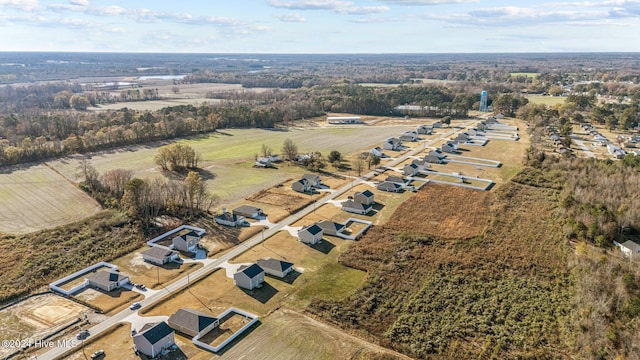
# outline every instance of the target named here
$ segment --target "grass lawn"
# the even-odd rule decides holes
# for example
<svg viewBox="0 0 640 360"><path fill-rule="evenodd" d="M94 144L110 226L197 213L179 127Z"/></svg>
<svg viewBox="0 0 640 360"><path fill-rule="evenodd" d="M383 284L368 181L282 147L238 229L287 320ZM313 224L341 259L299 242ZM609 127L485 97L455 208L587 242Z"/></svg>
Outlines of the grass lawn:
<svg viewBox="0 0 640 360"><path fill-rule="evenodd" d="M185 275L187 270L191 272L203 266L201 263L196 263L180 264L173 262L160 266L154 265L143 260L141 252L151 248L146 246L125 256L112 261L123 273L129 275L132 282L144 284L146 286L153 289L165 286L176 279Z"/></svg>
<svg viewBox="0 0 640 360"><path fill-rule="evenodd" d="M564 103L566 98L565 97L557 96L545 96L538 94L529 94L525 96L531 103L537 104L541 104L549 106L552 106L558 104L562 104Z"/></svg>

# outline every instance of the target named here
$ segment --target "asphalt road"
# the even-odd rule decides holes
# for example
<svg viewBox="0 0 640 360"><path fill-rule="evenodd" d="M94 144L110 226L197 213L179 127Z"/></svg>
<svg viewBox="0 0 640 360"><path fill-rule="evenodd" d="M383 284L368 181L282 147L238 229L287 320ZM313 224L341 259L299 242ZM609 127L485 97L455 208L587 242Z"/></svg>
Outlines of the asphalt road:
<svg viewBox="0 0 640 360"><path fill-rule="evenodd" d="M286 226L294 223L329 201L335 199L359 184L375 176L374 170L364 176L357 178L333 192L322 198L314 205L310 205L295 214L291 215L265 231L236 246L232 250L185 277L166 286L166 291L160 291L150 295L140 302L142 306L141 309L148 307L170 295L187 287L190 282L195 282L210 274L224 263L240 255L249 249L275 234ZM435 139L417 144L416 148L385 164L386 167L393 167L406 160L409 156L413 156L421 152L427 147L462 130L457 127L452 128ZM98 336L136 311L126 309L110 317L106 320L88 329L91 335L89 339ZM37 356L37 360L53 360L61 357L72 349L64 347L55 347L45 353ZM464 122L463 129L474 123L475 121ZM75 334L68 339L75 339Z"/></svg>

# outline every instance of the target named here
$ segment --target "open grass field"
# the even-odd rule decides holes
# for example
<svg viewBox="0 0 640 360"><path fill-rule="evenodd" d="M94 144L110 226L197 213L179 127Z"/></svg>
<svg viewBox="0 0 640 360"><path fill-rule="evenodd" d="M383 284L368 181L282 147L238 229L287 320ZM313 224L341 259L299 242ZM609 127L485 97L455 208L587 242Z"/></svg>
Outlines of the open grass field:
<svg viewBox="0 0 640 360"><path fill-rule="evenodd" d="M558 104L562 104L564 103L566 98L565 97L557 96L545 96L538 94L529 94L525 96L531 103L536 104L541 104L549 106L553 106Z"/></svg>
<svg viewBox="0 0 640 360"><path fill-rule="evenodd" d="M45 165L35 165L10 168L0 171L0 232L16 234L27 233L42 229L51 228L77 221L100 211L99 205L87 195L72 184L66 179Z"/></svg>
<svg viewBox="0 0 640 360"><path fill-rule="evenodd" d="M220 360L231 360L242 359L250 352L251 359L260 360L280 359L285 360L311 359L318 360L350 359L355 360L383 360L406 359L401 355L359 339L328 325L297 312L286 309L280 309L263 320L262 324L245 337L237 344L227 350L220 356Z"/></svg>
<svg viewBox="0 0 640 360"><path fill-rule="evenodd" d="M540 73L532 72L513 72L509 74L513 77L524 76L532 78L536 78L539 74Z"/></svg>
<svg viewBox="0 0 640 360"><path fill-rule="evenodd" d="M282 163L277 165L279 169L252 169L255 154L259 153L263 143L271 146L275 152L279 152L285 139L290 138L297 144L301 153L319 151L326 155L332 150L337 150L344 154L364 151L381 144L382 140L403 131L403 127L387 126L363 126L356 128L322 128L318 127L284 130L238 129L225 130L221 133L181 141L191 146L202 155L201 166L204 170L204 176L211 192L221 197L222 204L232 203L258 191L296 177L306 172L301 168ZM149 178L164 176L152 160L160 143L153 146L140 146L114 151L108 151L92 155L90 159L91 164L101 173L118 168L131 169L136 177ZM74 156L50 162L51 166L73 182L77 182L77 168L83 156Z"/></svg>
<svg viewBox="0 0 640 360"><path fill-rule="evenodd" d="M381 344L418 358L567 358L569 343L565 327L571 310L570 294L571 280L567 259L568 250L564 242L560 225L554 221L555 195L553 191L520 185L510 182L491 192L487 192L430 184L417 193L413 199L402 204L387 224L373 228L340 258L341 263L368 271L368 281L362 288L343 301L315 301L309 309L327 320L351 330L376 337ZM405 214L420 214L420 221Z"/></svg>

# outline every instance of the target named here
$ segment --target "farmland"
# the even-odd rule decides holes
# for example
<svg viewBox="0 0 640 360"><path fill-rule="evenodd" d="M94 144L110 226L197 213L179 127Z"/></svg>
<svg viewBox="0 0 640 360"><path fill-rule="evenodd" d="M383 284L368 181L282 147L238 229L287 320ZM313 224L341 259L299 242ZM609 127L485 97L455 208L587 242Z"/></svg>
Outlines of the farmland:
<svg viewBox="0 0 640 360"><path fill-rule="evenodd" d="M564 103L566 99L566 97L556 96L545 96L537 94L530 94L525 96L531 103L544 105L551 106Z"/></svg>
<svg viewBox="0 0 640 360"><path fill-rule="evenodd" d="M374 228L340 258L341 263L368 271L369 279L362 289L343 301L314 301L311 310L339 326L374 335L381 344L415 357L441 356L455 358L491 356L500 358L521 356L542 357L565 353L568 340L563 334L570 309L569 293L571 285L567 263L567 252L559 226L551 220L554 204L552 191L507 183L491 193L431 184L416 194L415 200L403 203L386 225ZM425 221L417 222L405 214L420 214Z"/></svg>
<svg viewBox="0 0 640 360"><path fill-rule="evenodd" d="M87 195L53 170L42 164L28 167L17 167L0 171L0 232L19 234L31 232L44 228L50 228L74 222L101 211L99 205Z"/></svg>

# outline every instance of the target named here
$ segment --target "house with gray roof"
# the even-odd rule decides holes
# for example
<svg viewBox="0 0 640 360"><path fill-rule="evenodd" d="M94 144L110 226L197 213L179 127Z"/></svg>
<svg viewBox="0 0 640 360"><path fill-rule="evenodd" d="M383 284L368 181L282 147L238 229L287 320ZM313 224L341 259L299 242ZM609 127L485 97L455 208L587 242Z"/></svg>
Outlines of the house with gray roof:
<svg viewBox="0 0 640 360"><path fill-rule="evenodd" d="M292 190L293 190L300 193L306 193L310 191L311 191L311 184L308 180L304 179L300 179L297 181L293 182L291 186Z"/></svg>
<svg viewBox="0 0 640 360"><path fill-rule="evenodd" d="M412 163L411 164L405 165L403 169L403 174L406 176L414 176L418 174L419 174L419 170L418 166Z"/></svg>
<svg viewBox="0 0 640 360"><path fill-rule="evenodd" d="M179 251L191 252L195 252L199 246L200 237L197 232L192 230L187 233L174 237L172 241L174 248Z"/></svg>
<svg viewBox="0 0 640 360"><path fill-rule="evenodd" d="M137 334L133 336L133 341L135 348L141 353L149 357L154 358L162 353L162 351L169 348L175 344L174 331L166 322L162 321L163 322L145 324L141 330Z"/></svg>
<svg viewBox="0 0 640 360"><path fill-rule="evenodd" d="M220 214L215 216L214 219L215 222L222 225L235 227L244 225L246 223L246 219L244 216L234 213L226 211L222 211L224 212Z"/></svg>
<svg viewBox="0 0 640 360"><path fill-rule="evenodd" d="M316 244L322 240L324 234L322 228L315 224L307 226L298 231L298 240L304 243L309 244Z"/></svg>
<svg viewBox="0 0 640 360"><path fill-rule="evenodd" d="M433 129L434 128L442 128L443 125L441 121L437 121L435 122L431 125Z"/></svg>
<svg viewBox="0 0 640 360"><path fill-rule="evenodd" d="M402 146L402 141L395 137L390 138L386 139L383 145L383 149L388 150L400 150Z"/></svg>
<svg viewBox="0 0 640 360"><path fill-rule="evenodd" d="M245 218L260 219L265 216L265 215L262 210L262 209L252 206L248 205L241 205L241 206L234 209L233 209L232 213L237 216L241 216Z"/></svg>
<svg viewBox="0 0 640 360"><path fill-rule="evenodd" d="M385 182L389 182L401 185L401 186L405 185L405 179L399 176L388 176L385 180Z"/></svg>
<svg viewBox="0 0 640 360"><path fill-rule="evenodd" d="M258 157L254 165L256 167L272 167L272 162L270 158L268 157Z"/></svg>
<svg viewBox="0 0 640 360"><path fill-rule="evenodd" d="M352 200L347 200L342 203L342 210L349 212L363 215L369 213L372 209L372 205L359 203Z"/></svg>
<svg viewBox="0 0 640 360"><path fill-rule="evenodd" d="M419 171L423 171L427 170L429 166L427 161L418 159L413 159L415 160L412 160L411 164L416 166L418 170Z"/></svg>
<svg viewBox="0 0 640 360"><path fill-rule="evenodd" d="M390 192L398 192L402 189L402 185L392 182L388 181L384 181L377 185L376 187L378 190Z"/></svg>
<svg viewBox="0 0 640 360"><path fill-rule="evenodd" d="M169 249L165 247L159 246L154 246L142 252L141 254L144 260L151 263L161 266L165 264L179 259L179 254L177 251Z"/></svg>
<svg viewBox="0 0 640 360"><path fill-rule="evenodd" d="M192 309L184 308L180 308L175 313L170 316L167 322L169 326L176 331L193 337L201 333L207 333L219 325L220 320L213 316Z"/></svg>
<svg viewBox="0 0 640 360"><path fill-rule="evenodd" d="M235 285L248 290L251 290L255 288L259 288L264 281L264 277L265 273L261 267L256 264L249 265L251 266L242 265L238 270L233 276L234 281Z"/></svg>
<svg viewBox="0 0 640 360"><path fill-rule="evenodd" d="M275 277L283 278L287 276L291 272L294 270L293 265L295 264L278 259L268 258L263 259L259 259L256 264L263 269L265 273Z"/></svg>
<svg viewBox="0 0 640 360"><path fill-rule="evenodd" d="M98 271L86 279L89 285L97 288L107 292L117 289L129 283L129 277L123 274L112 269L107 270L102 270Z"/></svg>
<svg viewBox="0 0 640 360"><path fill-rule="evenodd" d="M356 202L367 205L371 205L375 204L374 193L369 190L366 190L362 192L356 192L354 195L353 200Z"/></svg>
<svg viewBox="0 0 640 360"><path fill-rule="evenodd" d="M419 126L416 133L426 135L431 135L433 132L433 127L430 125L426 125L422 124L424 125Z"/></svg>
<svg viewBox="0 0 640 360"><path fill-rule="evenodd" d="M316 174L307 173L303 175L301 179L304 179L308 181L311 187L317 187L321 186L322 183L321 178L320 176Z"/></svg>
<svg viewBox="0 0 640 360"><path fill-rule="evenodd" d="M455 149L455 145L453 143L449 142L446 143L441 146L442 153L443 152L450 153L454 153Z"/></svg>
<svg viewBox="0 0 640 360"><path fill-rule="evenodd" d="M338 236L338 234L342 234L346 228L347 227L343 224L333 222L331 221L323 220L318 222L314 225L316 225L321 228L324 234L327 235Z"/></svg>

